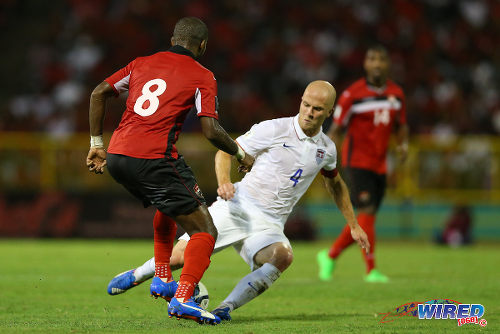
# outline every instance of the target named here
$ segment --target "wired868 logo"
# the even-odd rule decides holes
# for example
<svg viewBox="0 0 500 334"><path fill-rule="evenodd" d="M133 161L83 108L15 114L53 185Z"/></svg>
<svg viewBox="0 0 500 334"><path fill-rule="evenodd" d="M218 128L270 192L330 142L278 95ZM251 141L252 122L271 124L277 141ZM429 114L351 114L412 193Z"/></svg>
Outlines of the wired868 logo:
<svg viewBox="0 0 500 334"><path fill-rule="evenodd" d="M484 328L487 324L486 319L481 319L486 311L482 304L463 304L450 299L435 299L424 302L410 302L397 307L393 311L386 313L381 313L383 316L380 322L385 323L393 321L394 317L411 316L422 320L435 319L452 319L457 320L457 325L461 326L465 324L477 324Z"/></svg>
<svg viewBox="0 0 500 334"><path fill-rule="evenodd" d="M484 315L485 307L481 304L446 304L426 303L424 304L418 304L418 315L419 319L456 319L458 327L470 323L477 324L484 328L488 322L484 319L479 319Z"/></svg>

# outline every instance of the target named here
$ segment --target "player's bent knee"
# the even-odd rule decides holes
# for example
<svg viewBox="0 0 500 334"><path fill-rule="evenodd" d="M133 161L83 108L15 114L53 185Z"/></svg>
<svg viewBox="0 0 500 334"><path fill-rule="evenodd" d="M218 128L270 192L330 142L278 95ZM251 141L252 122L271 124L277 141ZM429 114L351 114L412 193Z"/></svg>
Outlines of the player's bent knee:
<svg viewBox="0 0 500 334"><path fill-rule="evenodd" d="M272 264L275 267L282 272L289 267L293 260L293 252L291 247L289 244L282 242L278 242L265 247L255 254L254 259L254 263L259 267L266 263Z"/></svg>
<svg viewBox="0 0 500 334"><path fill-rule="evenodd" d="M291 264L293 261L293 253L290 249L282 247L280 247L275 251L275 255L270 263L272 264L282 272L286 270Z"/></svg>
<svg viewBox="0 0 500 334"><path fill-rule="evenodd" d="M282 266L286 268L280 271L283 271L291 265L293 261L293 254L291 251L287 250L282 256Z"/></svg>

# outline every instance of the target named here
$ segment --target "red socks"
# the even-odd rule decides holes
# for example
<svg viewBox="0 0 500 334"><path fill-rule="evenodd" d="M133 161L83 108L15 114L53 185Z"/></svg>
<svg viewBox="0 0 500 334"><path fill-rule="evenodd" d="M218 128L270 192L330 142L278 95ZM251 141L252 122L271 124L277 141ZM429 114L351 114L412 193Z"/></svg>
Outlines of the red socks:
<svg viewBox="0 0 500 334"><path fill-rule="evenodd" d="M367 255L363 248L362 251L364 258L366 266L367 274L375 267L374 251L375 247L375 228L374 230L375 217L374 215L361 213L357 215L358 223L367 235L370 243L370 251ZM340 234L332 245L329 251L329 257L335 259L349 246L354 242L351 235L350 229L348 225L346 225Z"/></svg>
<svg viewBox="0 0 500 334"><path fill-rule="evenodd" d="M195 284L187 281L180 281L179 280L178 285L176 292L174 296L179 302L183 303L193 295L194 291Z"/></svg>
<svg viewBox="0 0 500 334"><path fill-rule="evenodd" d="M350 227L346 224L341 233L334 242L331 247L329 251L329 257L333 259L335 259L342 253L344 249L351 245L354 241L351 235Z"/></svg>
<svg viewBox="0 0 500 334"><path fill-rule="evenodd" d="M191 236L184 253L184 266L179 280L179 284L174 298L183 300L191 297L193 293L195 285L199 282L210 263L210 257L213 251L215 243L215 239L208 233L203 232L199 233L196 233Z"/></svg>
<svg viewBox="0 0 500 334"><path fill-rule="evenodd" d="M169 264L172 253L173 245L177 229L176 223L173 219L159 211L157 211L155 215L153 223L154 227L154 245L155 267L155 276L170 281L172 280L172 275Z"/></svg>
<svg viewBox="0 0 500 334"><path fill-rule="evenodd" d="M204 233L196 233L191 236L184 253L184 267L181 274L178 287L174 297L182 301L192 296L195 285L199 282L210 263L210 257L214 248L215 240L211 234L202 232ZM172 281L172 275L169 263L172 253L173 245L177 229L175 221L171 218L157 210L153 221L154 229L154 244L155 266L155 276Z"/></svg>
<svg viewBox="0 0 500 334"><path fill-rule="evenodd" d="M357 218L360 226L365 232L367 234L370 245L370 250L368 254L366 253L364 249L361 249L365 261L366 267L366 273L369 273L375 266L374 249L375 251L375 227L374 229L375 216L367 214L358 214Z"/></svg>

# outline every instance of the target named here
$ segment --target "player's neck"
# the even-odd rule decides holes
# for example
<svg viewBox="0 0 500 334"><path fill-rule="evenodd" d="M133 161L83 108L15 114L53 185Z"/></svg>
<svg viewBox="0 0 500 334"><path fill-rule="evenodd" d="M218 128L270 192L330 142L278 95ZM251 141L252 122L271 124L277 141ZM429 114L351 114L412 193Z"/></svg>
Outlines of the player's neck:
<svg viewBox="0 0 500 334"><path fill-rule="evenodd" d="M383 88L385 87L387 82L387 78L372 78L367 76L366 79L366 81L368 85L378 89Z"/></svg>
<svg viewBox="0 0 500 334"><path fill-rule="evenodd" d="M301 126L301 128L304 133L305 134L309 137L313 137L317 135L321 129L321 128L306 130L304 130Z"/></svg>
<svg viewBox="0 0 500 334"><path fill-rule="evenodd" d="M174 47L180 48L178 47L185 49L187 51L189 51L191 57L197 60L198 56L194 49L193 48L188 46L184 44L176 44L171 47L176 48Z"/></svg>

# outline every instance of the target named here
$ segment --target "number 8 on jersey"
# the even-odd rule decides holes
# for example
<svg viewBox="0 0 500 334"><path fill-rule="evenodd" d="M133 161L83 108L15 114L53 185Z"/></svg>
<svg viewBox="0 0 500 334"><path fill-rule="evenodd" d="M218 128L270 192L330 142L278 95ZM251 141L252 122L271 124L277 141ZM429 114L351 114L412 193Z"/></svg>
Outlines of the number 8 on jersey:
<svg viewBox="0 0 500 334"><path fill-rule="evenodd" d="M167 85L165 81L161 79L157 78L146 82L142 89L142 94L136 101L134 105L134 112L142 116L146 117L151 115L157 111L159 106L159 101L158 97L166 91ZM149 100L149 106L144 109L144 104ZM157 86L155 90L151 91L150 88L155 85Z"/></svg>

